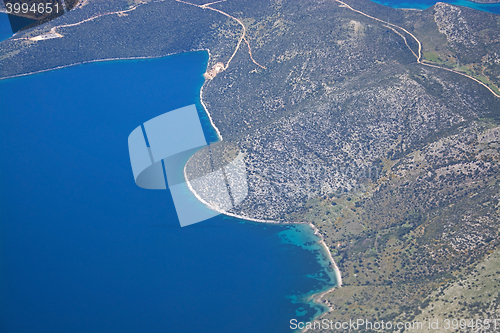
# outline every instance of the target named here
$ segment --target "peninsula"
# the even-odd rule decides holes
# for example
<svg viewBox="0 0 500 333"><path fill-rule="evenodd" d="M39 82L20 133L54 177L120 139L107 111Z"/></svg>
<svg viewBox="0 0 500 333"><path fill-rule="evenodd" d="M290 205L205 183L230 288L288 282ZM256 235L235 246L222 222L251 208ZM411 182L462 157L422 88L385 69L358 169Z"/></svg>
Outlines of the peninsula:
<svg viewBox="0 0 500 333"><path fill-rule="evenodd" d="M0 42L0 79L92 61L160 56L203 49L211 52L203 89L203 102L223 140L240 147L248 173L248 198L226 213L253 220L310 223L317 229L342 276L343 286L321 297L333 306L324 319L340 321L356 318L409 321L431 315L435 317L492 318L500 315L499 292L486 273L498 266L500 214L500 42L499 16L441 2L423 11L393 9L365 0L278 0L174 1L155 2L89 1L53 21ZM460 289L464 284L483 287L484 297L472 300ZM58 38L36 38L58 33Z"/></svg>

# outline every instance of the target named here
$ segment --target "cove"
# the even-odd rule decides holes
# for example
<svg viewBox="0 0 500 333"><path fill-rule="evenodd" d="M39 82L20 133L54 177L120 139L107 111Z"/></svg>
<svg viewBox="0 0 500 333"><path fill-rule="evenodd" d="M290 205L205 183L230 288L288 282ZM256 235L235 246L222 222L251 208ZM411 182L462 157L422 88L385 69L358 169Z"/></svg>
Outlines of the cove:
<svg viewBox="0 0 500 333"><path fill-rule="evenodd" d="M60 333L101 332L290 332L289 323L293 317L305 322L322 312L323 308L307 300L311 294L330 288L333 284L315 235L308 225L273 225L250 222L221 215L188 227L180 228L169 192L144 190L135 185L131 169L127 144L128 134L140 124L164 112L195 103L202 121L208 143L217 139L199 99L208 59L208 52L200 51L147 60L122 60L79 65L37 74L0 81L1 114L0 175L0 332Z"/></svg>

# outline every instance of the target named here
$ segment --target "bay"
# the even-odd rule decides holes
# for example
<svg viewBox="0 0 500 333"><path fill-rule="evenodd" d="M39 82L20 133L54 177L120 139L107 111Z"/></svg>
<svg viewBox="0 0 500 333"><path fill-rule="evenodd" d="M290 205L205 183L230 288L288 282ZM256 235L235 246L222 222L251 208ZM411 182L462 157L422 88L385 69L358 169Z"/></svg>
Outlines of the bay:
<svg viewBox="0 0 500 333"><path fill-rule="evenodd" d="M183 229L179 225L169 191L144 190L135 185L128 155L127 138L130 132L141 123L170 110L194 103L199 111L207 140L214 141L215 136L198 98L209 54L201 51L156 59L113 61L81 65L0 81L0 155L0 331L40 333L121 332L290 332L289 319L309 320L325 309L306 300L313 293L330 288L333 284L315 235L308 225L285 226L254 223L221 215Z"/></svg>
<svg viewBox="0 0 500 333"><path fill-rule="evenodd" d="M130 167L126 139L131 130L145 121L167 111L193 103L197 105L207 141L214 142L217 138L198 98L207 62L207 52L194 52L157 59L116 61L81 65L28 76L0 81L0 154L0 332L52 332L289 332L289 319L308 321L325 309L307 300L312 294L330 288L334 283L317 239L307 225L283 226L254 223L224 216L219 216L186 228L179 226L169 191L146 191L135 186ZM387 0L374 2L397 8L425 9L436 3L432 0L397 1ZM463 0L445 2L500 14L500 4L483 5ZM7 16L0 12L0 41L12 36Z"/></svg>

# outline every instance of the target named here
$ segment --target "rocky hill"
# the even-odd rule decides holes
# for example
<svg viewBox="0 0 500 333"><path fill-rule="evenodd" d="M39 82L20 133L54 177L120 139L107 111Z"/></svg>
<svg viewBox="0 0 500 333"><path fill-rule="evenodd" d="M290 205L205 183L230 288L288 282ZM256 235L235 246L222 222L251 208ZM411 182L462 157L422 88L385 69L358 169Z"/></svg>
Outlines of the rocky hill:
<svg viewBox="0 0 500 333"><path fill-rule="evenodd" d="M499 193L500 129L500 99L494 95L500 85L500 19L495 15L441 3L423 11L393 9L364 0L347 0L343 3L332 0L231 0L210 6L237 19L244 25L251 52L243 39L239 51L231 58L243 32L241 25L234 19L219 12L174 1L153 2L121 14L106 15L79 25L56 29L63 37L37 42L25 39L48 31L55 26L77 22L100 13L130 9L130 3L94 1L36 29L24 32L0 44L0 76L5 77L86 61L121 57L158 56L200 49L210 49L210 71L203 91L204 101L224 139L238 147L243 154L248 176L248 198L230 212L252 218L312 222L320 229L342 272L345 286L327 296L336 309L325 317L333 320L363 317L390 320L402 315L407 320L421 314L444 285L458 283L458 275L472 271L477 263L498 248L500 219ZM471 76L481 83L451 70ZM419 41L423 52L419 58Z"/></svg>

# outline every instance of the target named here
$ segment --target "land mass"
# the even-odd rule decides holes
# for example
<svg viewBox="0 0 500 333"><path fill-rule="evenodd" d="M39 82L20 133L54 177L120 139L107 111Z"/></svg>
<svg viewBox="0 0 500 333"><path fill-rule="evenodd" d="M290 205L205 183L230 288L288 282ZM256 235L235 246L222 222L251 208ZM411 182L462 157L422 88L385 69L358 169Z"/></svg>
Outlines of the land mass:
<svg viewBox="0 0 500 333"><path fill-rule="evenodd" d="M344 286L323 297L334 309L323 317L334 321L355 318L408 321L429 314L444 318L451 314L440 302L449 301L472 276L485 280L490 273L479 276L480 263L498 265L500 214L500 90L500 18L496 15L442 3L421 11L391 9L366 0L307 0L303 1L237 0L215 2L208 7L204 1L172 1L144 3L92 1L45 25L18 34L0 44L0 77L9 77L84 62L116 58L151 57L203 49L211 51L202 99L224 141L234 144L243 152L248 175L248 197L229 213L253 219L312 223L321 233L342 274ZM499 316L498 291L493 284L481 283L488 291L483 298L461 300L460 315L465 318L491 318ZM57 33L63 37L33 40L37 36Z"/></svg>

